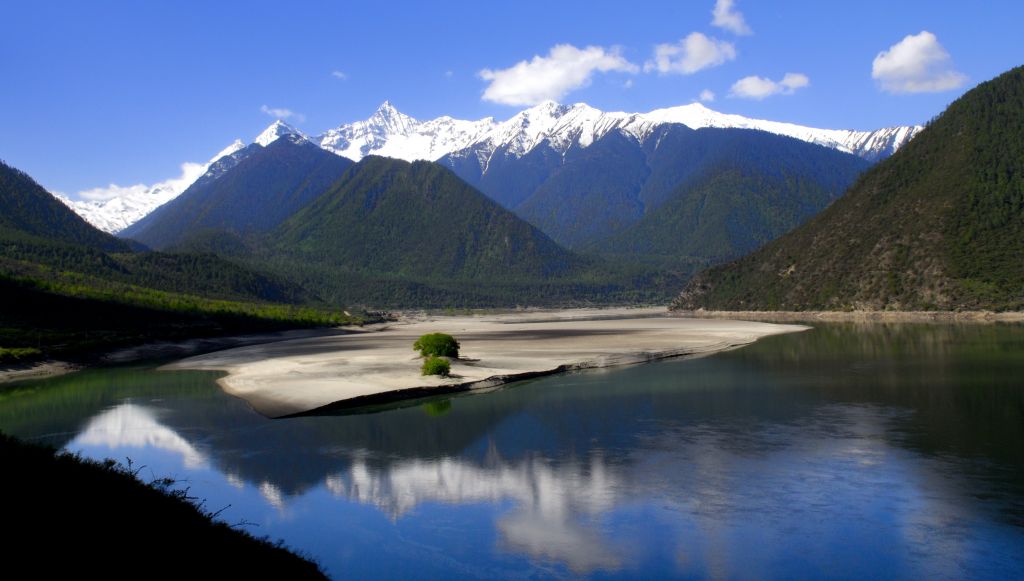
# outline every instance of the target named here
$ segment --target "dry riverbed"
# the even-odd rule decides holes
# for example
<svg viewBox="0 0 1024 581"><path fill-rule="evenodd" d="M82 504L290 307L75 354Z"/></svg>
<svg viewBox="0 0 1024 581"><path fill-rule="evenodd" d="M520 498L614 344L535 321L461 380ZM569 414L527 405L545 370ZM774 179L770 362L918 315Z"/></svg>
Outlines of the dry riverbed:
<svg viewBox="0 0 1024 581"><path fill-rule="evenodd" d="M229 374L219 381L224 390L249 402L261 414L276 417L325 408L353 407L433 394L490 387L518 379L569 370L639 363L667 357L704 354L744 345L765 336L808 329L803 326L717 319L709 320L672 317L662 308L644 309L581 309L488 315L406 317L396 323L339 335L298 339L237 348L193 357L168 365L163 369L223 370ZM462 346L460 359L452 361L452 376L447 378L421 376L421 360L411 345L420 335L438 331L456 336Z"/></svg>

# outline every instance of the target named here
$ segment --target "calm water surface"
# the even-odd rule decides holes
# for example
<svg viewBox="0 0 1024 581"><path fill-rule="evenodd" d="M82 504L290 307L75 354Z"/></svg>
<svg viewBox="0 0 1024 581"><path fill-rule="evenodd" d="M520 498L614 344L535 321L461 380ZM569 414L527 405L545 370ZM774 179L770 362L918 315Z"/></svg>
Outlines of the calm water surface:
<svg viewBox="0 0 1024 581"><path fill-rule="evenodd" d="M551 377L470 396L431 400L359 414L269 421L215 387L216 374L131 368L95 370L0 391L0 429L27 439L55 444L93 458L131 459L143 477L177 477L213 511L257 535L280 539L319 560L332 576L427 578L473 577L892 578L1024 578L1024 326L853 326L829 325L804 333L769 338L746 348L710 357Z"/></svg>

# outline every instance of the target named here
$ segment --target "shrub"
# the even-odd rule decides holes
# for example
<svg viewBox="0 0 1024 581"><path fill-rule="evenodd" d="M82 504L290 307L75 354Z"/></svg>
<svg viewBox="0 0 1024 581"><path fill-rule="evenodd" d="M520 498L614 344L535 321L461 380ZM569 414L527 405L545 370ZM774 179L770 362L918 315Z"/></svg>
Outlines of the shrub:
<svg viewBox="0 0 1024 581"><path fill-rule="evenodd" d="M441 357L449 357L458 358L460 344L450 335L442 333L432 333L421 336L413 345L413 349L419 351L422 356L427 357L431 355Z"/></svg>
<svg viewBox="0 0 1024 581"><path fill-rule="evenodd" d="M422 374L426 376L431 375L438 375L442 377L448 377L450 373L450 362L444 358L431 355L424 360L422 367Z"/></svg>

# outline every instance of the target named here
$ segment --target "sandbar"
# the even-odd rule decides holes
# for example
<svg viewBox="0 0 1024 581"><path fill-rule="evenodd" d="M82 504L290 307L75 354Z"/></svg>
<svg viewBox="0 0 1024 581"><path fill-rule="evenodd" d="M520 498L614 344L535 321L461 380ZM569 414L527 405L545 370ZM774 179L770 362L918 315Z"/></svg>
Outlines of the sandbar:
<svg viewBox="0 0 1024 581"><path fill-rule="evenodd" d="M765 336L805 330L806 326L732 320L672 317L664 308L634 309L579 309L484 315L404 317L396 323L334 335L290 340L243 347L192 357L162 367L177 370L220 370L228 373L218 382L225 391L247 401L258 412L271 418L320 410L362 406L450 392L493 387L514 380L564 371L640 363L664 358L705 354L741 346ZM451 333L461 344L460 358L453 360L450 378L421 376L421 359L411 346L420 335L433 332Z"/></svg>

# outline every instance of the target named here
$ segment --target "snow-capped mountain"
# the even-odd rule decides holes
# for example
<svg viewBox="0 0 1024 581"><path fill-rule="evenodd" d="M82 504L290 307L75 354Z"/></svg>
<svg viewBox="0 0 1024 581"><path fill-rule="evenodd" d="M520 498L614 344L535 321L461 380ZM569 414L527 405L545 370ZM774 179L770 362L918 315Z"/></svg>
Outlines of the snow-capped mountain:
<svg viewBox="0 0 1024 581"><path fill-rule="evenodd" d="M464 149L482 138L497 125L491 117L475 121L458 120L445 116L423 122L419 121L400 112L386 100L368 120L339 126L326 132L314 139L324 149L356 161L370 154L407 160L436 160L453 151Z"/></svg>
<svg viewBox="0 0 1024 581"><path fill-rule="evenodd" d="M670 123L682 124L694 129L709 127L753 129L791 137L853 154L871 161L877 161L892 154L921 130L920 126L887 128L871 131L829 130L718 113L698 103L643 113L604 112L582 103L569 106L547 101L517 114L506 122L498 124L480 140L465 149L451 152L454 157L476 157L480 163L482 173L486 173L489 160L496 150L507 156L521 157L543 143L562 154L571 147L585 148L615 129L641 142L658 127Z"/></svg>
<svg viewBox="0 0 1024 581"><path fill-rule="evenodd" d="M604 112L585 104L561 105L552 101L547 101L518 113L505 122L495 122L492 118L470 121L442 117L428 121L419 121L400 112L389 102L384 102L368 120L340 126L312 139L325 149L357 161L371 154L410 160L424 159L434 161L452 153L470 150L476 155L486 157L498 149L515 156L525 155L545 141L555 150L563 152L571 146L586 147L609 132L617 129L640 141L664 123L680 123L695 129L707 127L755 129L792 137L857 155L872 162L890 155L922 129L918 126L893 127L872 131L830 130L718 113L698 103L641 113Z"/></svg>
<svg viewBox="0 0 1024 581"><path fill-rule="evenodd" d="M142 184L124 187L112 185L106 188L99 188L81 193L82 200L72 200L63 194L56 194L57 198L95 227L109 233L117 233L146 215L159 206L175 198L197 180L212 171L215 175L219 175L234 165L232 158L246 146L241 140L237 140L203 164L191 163L182 164L182 175L150 186Z"/></svg>
<svg viewBox="0 0 1024 581"><path fill-rule="evenodd" d="M706 127L755 129L792 137L857 155L870 161L876 161L891 155L921 130L922 126L905 126L866 131L820 129L715 112L698 103L656 110L646 113L605 112L585 104L563 105L548 101L520 112L501 123L490 117L474 121L456 119L446 116L420 121L402 113L386 100L369 119L339 126L311 138L284 122L276 120L251 142L264 147L284 135L308 141L338 155L357 161L370 154L407 160L438 160L447 156L464 159L476 157L481 173L486 173L489 161L497 150L505 156L522 157L543 143L563 154L571 147L585 148L614 129L640 141L662 124L681 123L695 129ZM64 196L58 196L92 225L115 234L178 195L198 179L215 179L246 157L247 146L239 139L204 164L184 164L182 176L151 186L107 187L80 194L85 200L73 201Z"/></svg>

